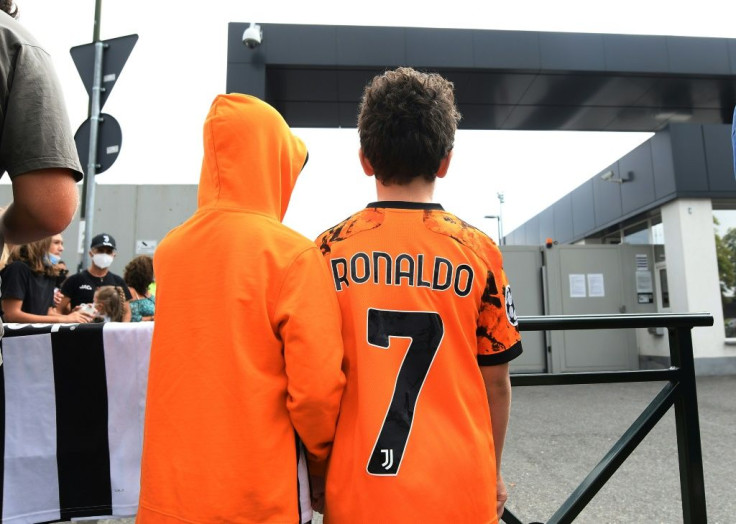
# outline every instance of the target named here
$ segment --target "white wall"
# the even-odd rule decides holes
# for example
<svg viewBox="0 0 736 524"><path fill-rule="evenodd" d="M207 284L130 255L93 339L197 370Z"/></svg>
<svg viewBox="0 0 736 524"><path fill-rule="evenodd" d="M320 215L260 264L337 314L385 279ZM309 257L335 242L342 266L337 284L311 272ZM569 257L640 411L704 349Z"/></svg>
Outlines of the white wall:
<svg viewBox="0 0 736 524"><path fill-rule="evenodd" d="M664 205L661 209L665 240L665 247L671 309L672 313L683 313L708 312L714 316L714 326L708 327L693 328L692 335L696 358L736 356L736 350L725 347L725 336L714 235L713 212L710 199L679 199Z"/></svg>

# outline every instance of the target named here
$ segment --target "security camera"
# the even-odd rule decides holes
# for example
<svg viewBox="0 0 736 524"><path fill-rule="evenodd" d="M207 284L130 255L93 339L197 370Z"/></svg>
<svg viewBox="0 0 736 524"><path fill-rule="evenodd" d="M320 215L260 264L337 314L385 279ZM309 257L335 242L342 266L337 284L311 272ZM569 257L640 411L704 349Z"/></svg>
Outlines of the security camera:
<svg viewBox="0 0 736 524"><path fill-rule="evenodd" d="M262 31L261 26L255 23L250 23L249 27L245 29L242 38L243 42L248 49L253 49L261 45L262 41Z"/></svg>
<svg viewBox="0 0 736 524"><path fill-rule="evenodd" d="M614 175L614 172L611 170L608 171L602 174L600 178L605 181L607 181L613 179Z"/></svg>

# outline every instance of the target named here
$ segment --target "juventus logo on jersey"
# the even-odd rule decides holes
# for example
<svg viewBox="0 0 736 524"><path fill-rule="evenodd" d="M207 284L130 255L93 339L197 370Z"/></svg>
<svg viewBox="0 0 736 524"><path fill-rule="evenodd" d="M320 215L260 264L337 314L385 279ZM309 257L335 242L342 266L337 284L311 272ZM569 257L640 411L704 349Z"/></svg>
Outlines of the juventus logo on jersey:
<svg viewBox="0 0 736 524"><path fill-rule="evenodd" d="M505 296L506 310L507 319L511 325L516 326L518 325L518 320L510 288L510 286L506 286L504 292Z"/></svg>
<svg viewBox="0 0 736 524"><path fill-rule="evenodd" d="M394 454L393 449L381 449L381 452L384 456L384 462L380 465L386 470L390 470L393 465L393 460Z"/></svg>

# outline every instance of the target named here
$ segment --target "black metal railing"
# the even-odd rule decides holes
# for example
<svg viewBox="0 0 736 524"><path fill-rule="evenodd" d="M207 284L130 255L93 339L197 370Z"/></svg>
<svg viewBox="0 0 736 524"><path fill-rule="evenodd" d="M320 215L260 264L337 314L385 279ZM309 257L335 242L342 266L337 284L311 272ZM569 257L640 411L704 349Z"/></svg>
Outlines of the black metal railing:
<svg viewBox="0 0 736 524"><path fill-rule="evenodd" d="M668 410L674 404L682 502L683 522L687 524L705 524L707 520L699 423L691 331L692 327L713 326L713 317L706 313L689 314L640 314L519 317L519 327L521 331L617 329L659 327L668 329L671 366L667 369L655 370L551 374L512 374L511 386L531 386L666 381L666 385L609 451L546 523L551 524L569 523L573 521ZM512 512L506 509L502 520L508 524L523 524Z"/></svg>

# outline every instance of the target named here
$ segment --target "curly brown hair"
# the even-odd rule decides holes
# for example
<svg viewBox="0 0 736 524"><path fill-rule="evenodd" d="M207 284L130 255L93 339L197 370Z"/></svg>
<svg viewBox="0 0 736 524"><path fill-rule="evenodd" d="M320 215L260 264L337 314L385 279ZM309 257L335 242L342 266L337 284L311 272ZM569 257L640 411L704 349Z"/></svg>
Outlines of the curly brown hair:
<svg viewBox="0 0 736 524"><path fill-rule="evenodd" d="M145 255L141 255L131 260L125 267L123 276L124 280L128 286L133 288L140 295L146 295L148 287L154 280L153 261L152 257Z"/></svg>
<svg viewBox="0 0 736 524"><path fill-rule="evenodd" d="M429 181L433 181L442 161L452 150L455 132L461 117L455 105L453 84L438 74L420 72L408 67L401 67L376 76L365 88L358 117L358 127L362 152L374 169L376 178L386 185L403 185L420 176Z"/></svg>
<svg viewBox="0 0 736 524"><path fill-rule="evenodd" d="M17 6L15 5L13 0L0 0L0 9L9 15L14 18L18 18L19 11Z"/></svg>

